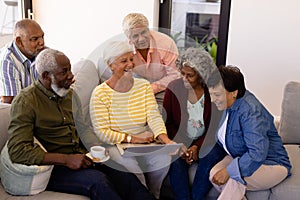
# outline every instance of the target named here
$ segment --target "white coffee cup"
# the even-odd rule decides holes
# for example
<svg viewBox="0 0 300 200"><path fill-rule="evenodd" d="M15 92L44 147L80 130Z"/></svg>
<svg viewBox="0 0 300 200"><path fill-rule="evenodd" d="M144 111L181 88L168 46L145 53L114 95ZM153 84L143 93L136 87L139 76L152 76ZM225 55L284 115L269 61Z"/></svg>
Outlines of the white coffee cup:
<svg viewBox="0 0 300 200"><path fill-rule="evenodd" d="M101 160L105 158L106 156L106 152L105 147L99 146L92 146L90 150L90 152L93 158L96 158Z"/></svg>

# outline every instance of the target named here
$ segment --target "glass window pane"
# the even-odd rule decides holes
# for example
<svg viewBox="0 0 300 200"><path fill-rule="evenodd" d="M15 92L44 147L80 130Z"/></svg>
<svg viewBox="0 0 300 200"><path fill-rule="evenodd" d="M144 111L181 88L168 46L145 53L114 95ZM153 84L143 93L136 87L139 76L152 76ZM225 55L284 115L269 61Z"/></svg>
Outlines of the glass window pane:
<svg viewBox="0 0 300 200"><path fill-rule="evenodd" d="M170 33L179 48L192 46L197 47L202 46L208 50L213 42L217 44L218 39L218 35L219 21L221 1L219 0L172 0L172 7L171 22Z"/></svg>

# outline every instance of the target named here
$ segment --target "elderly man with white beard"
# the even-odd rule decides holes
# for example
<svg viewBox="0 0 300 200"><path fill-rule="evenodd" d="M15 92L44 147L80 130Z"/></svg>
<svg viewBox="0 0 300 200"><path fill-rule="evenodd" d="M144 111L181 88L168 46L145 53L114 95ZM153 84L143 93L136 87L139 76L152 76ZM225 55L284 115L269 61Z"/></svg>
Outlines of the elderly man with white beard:
<svg viewBox="0 0 300 200"><path fill-rule="evenodd" d="M14 98L11 108L11 119L9 127L9 132L8 151L12 162L28 165L54 165L49 182L46 189L59 192L71 193L83 195L95 200L104 199L121 199L155 199L133 174L118 171L103 164L94 165L92 160L86 155L91 146L95 145L99 145L100 142L94 133L91 127L82 120L80 101L77 95L70 87L73 82L74 77L71 71L71 65L68 57L61 52L51 49L46 49L37 56L36 63L36 67L38 74L38 80L31 85L24 89ZM46 153L39 145L34 144L34 137L42 144L47 151Z"/></svg>

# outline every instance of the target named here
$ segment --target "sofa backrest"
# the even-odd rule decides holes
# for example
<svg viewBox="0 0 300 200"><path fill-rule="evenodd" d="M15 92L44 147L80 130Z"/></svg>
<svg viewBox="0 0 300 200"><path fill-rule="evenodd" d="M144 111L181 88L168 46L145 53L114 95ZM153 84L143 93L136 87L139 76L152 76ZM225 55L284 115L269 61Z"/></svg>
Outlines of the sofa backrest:
<svg viewBox="0 0 300 200"><path fill-rule="evenodd" d="M0 103L0 151L1 151L8 138L8 127L10 119L10 109L11 105L9 104L4 103Z"/></svg>
<svg viewBox="0 0 300 200"><path fill-rule="evenodd" d="M99 57L97 65L98 71L99 69L99 74L101 82L101 83L104 82L111 77L112 73L112 72L108 66L104 63L104 61L102 57Z"/></svg>
<svg viewBox="0 0 300 200"><path fill-rule="evenodd" d="M72 66L72 71L74 75L75 79L75 83L72 86L74 90L78 95L81 101L83 114L85 122L91 123L89 112L89 104L91 95L95 87L100 84L100 79L96 65L90 60L85 59L80 61Z"/></svg>
<svg viewBox="0 0 300 200"><path fill-rule="evenodd" d="M287 83L287 84L284 89L284 93L281 108L281 113L279 127L279 132L282 138L284 144L300 144L300 82L290 81L292 82Z"/></svg>

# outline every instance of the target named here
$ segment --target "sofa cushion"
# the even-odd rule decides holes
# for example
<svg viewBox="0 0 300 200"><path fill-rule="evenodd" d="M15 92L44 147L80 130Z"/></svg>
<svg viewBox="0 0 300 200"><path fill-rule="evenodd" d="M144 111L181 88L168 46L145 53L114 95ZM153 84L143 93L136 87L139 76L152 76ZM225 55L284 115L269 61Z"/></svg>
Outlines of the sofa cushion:
<svg viewBox="0 0 300 200"><path fill-rule="evenodd" d="M10 106L12 105L4 103L0 103L0 151L1 151L8 138L8 128L10 117Z"/></svg>
<svg viewBox="0 0 300 200"><path fill-rule="evenodd" d="M12 196L6 193L5 192L2 186L0 184L0 199L17 200L89 200L89 198L85 196L72 194L63 193L50 191L45 191L36 195L26 196ZM3 193L3 197L2 195Z"/></svg>
<svg viewBox="0 0 300 200"><path fill-rule="evenodd" d="M300 125L299 121L300 117L300 83L298 82L293 82L293 81L288 83L285 87L284 92L283 99L281 107L281 115L280 119L279 132L281 136L284 143L287 144L300 144Z"/></svg>
<svg viewBox="0 0 300 200"><path fill-rule="evenodd" d="M269 199L270 194L270 192L271 194L270 189L265 190L253 191L248 191L246 192L246 196L247 200L265 200Z"/></svg>
<svg viewBox="0 0 300 200"><path fill-rule="evenodd" d="M300 170L299 172L300 166L300 158L299 160L300 154L300 150L299 145L285 145L285 147L288 153L292 167L291 172L292 175L286 179L281 183L271 189L271 199L281 200L280 199L296 200L300 199L299 193L300 189Z"/></svg>

